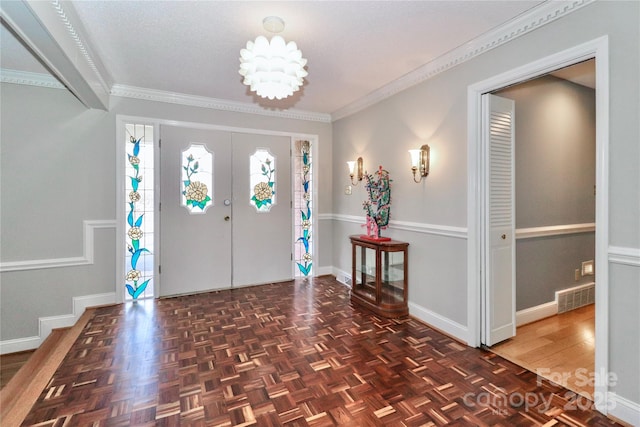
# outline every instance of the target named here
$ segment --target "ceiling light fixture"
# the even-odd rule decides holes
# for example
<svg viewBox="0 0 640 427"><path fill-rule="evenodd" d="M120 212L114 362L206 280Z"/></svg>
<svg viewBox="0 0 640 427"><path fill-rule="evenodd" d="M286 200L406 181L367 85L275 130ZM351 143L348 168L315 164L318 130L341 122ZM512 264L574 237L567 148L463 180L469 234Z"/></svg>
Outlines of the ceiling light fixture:
<svg viewBox="0 0 640 427"><path fill-rule="evenodd" d="M258 95L271 100L276 99L282 99L292 95L303 84L303 80L308 74L304 68L307 62L295 42L286 43L280 35L274 35L269 42L265 36L259 36L253 41L248 41L245 49L240 50L240 67L239 72L244 78L243 83ZM285 22L280 17L270 16L263 19L263 28L272 33L281 32L284 28Z"/></svg>

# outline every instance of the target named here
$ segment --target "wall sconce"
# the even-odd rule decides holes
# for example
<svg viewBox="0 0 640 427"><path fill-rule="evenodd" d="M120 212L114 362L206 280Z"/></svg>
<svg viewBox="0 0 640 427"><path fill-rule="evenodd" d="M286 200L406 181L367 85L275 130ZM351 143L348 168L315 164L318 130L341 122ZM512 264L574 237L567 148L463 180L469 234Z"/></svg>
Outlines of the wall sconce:
<svg viewBox="0 0 640 427"><path fill-rule="evenodd" d="M413 178L416 183L421 182L422 178L428 176L429 172L430 154L430 146L426 145L422 145L420 149L409 150L411 157L411 161L412 165L411 169L413 174ZM420 178L416 180L416 175L419 173Z"/></svg>
<svg viewBox="0 0 640 427"><path fill-rule="evenodd" d="M364 175L363 165L363 161L362 157L358 157L356 161L347 161L348 166L352 185L357 186L358 182L362 180ZM354 183L354 177L356 177L356 181Z"/></svg>

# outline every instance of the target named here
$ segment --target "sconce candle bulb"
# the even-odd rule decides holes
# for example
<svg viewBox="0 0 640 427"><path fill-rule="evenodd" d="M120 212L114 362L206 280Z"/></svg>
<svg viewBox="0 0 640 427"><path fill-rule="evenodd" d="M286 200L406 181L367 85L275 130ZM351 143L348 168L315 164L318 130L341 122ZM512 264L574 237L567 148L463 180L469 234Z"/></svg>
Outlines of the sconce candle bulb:
<svg viewBox="0 0 640 427"><path fill-rule="evenodd" d="M421 182L422 178L428 176L429 172L430 154L430 146L426 145L422 145L420 149L409 150L411 157L411 168L413 176L414 181L417 183ZM419 175L419 179L416 179L416 175L420 174Z"/></svg>
<svg viewBox="0 0 640 427"><path fill-rule="evenodd" d="M357 161L347 161L350 176L352 185L355 186L362 180L364 176L363 161L362 157L358 157ZM354 181L354 177L357 179Z"/></svg>

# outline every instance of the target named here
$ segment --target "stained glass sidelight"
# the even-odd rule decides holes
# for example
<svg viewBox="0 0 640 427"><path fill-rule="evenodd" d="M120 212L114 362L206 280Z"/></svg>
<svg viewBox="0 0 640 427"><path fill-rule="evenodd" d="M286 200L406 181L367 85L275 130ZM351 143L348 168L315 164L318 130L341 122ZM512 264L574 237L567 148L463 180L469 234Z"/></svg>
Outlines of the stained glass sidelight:
<svg viewBox="0 0 640 427"><path fill-rule="evenodd" d="M250 157L249 174L250 192L251 196L250 200L250 204L254 206L258 212L269 212L272 205L276 204L276 177L275 173L276 169L276 159L267 149L259 148Z"/></svg>
<svg viewBox="0 0 640 427"><path fill-rule="evenodd" d="M153 297L153 286L149 283L153 280L154 262L152 253L154 245L154 166L153 126L137 124L126 124L125 194L126 200L125 206L127 250L125 256L126 277L125 278L126 300L134 300Z"/></svg>
<svg viewBox="0 0 640 427"><path fill-rule="evenodd" d="M181 183L181 204L191 213L204 213L209 206L213 205L213 160L214 154L208 151L204 145L200 144L191 144L188 148L181 153L182 158Z"/></svg>
<svg viewBox="0 0 640 427"><path fill-rule="evenodd" d="M295 249L296 277L302 277L310 275L312 268L312 248L311 244L312 227L311 158L311 145L309 141L296 141L295 146L295 180L296 184L295 191L295 203L294 210L296 241Z"/></svg>

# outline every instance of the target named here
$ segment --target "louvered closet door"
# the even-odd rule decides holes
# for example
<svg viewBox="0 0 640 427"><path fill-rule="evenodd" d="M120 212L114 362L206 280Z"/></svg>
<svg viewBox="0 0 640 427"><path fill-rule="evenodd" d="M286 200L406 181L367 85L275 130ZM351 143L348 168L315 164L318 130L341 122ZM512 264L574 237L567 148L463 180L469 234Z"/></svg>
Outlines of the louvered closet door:
<svg viewBox="0 0 640 427"><path fill-rule="evenodd" d="M483 96L485 116L484 131L485 145L488 149L486 184L487 191L485 225L486 234L485 245L486 262L485 323L485 344L489 346L514 336L516 327L515 316L515 265L514 152L514 101L488 94Z"/></svg>

